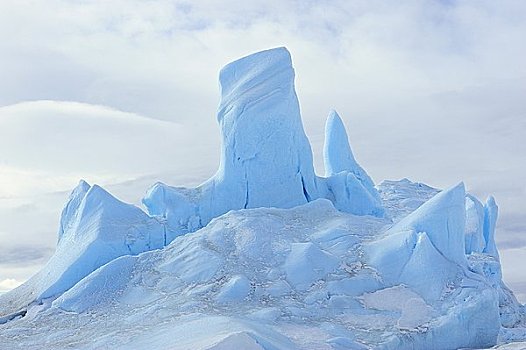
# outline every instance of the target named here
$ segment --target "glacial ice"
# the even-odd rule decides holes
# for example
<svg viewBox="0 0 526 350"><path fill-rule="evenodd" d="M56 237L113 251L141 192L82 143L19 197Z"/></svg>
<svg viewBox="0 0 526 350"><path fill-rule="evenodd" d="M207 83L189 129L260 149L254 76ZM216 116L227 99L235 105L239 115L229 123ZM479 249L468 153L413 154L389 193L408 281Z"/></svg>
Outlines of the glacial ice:
<svg viewBox="0 0 526 350"><path fill-rule="evenodd" d="M232 210L262 207L290 208L320 198L326 198L332 201L338 209L352 214L382 216L383 210L378 193L371 179L354 159L343 123L335 111L331 112L327 121L325 151L327 178L317 177L314 172L312 151L302 125L298 101L294 88L294 70L289 52L283 47L257 53L231 63L224 67L220 74L221 100L217 117L220 126L222 139L220 165L216 174L197 188L172 187L158 182L149 190L143 201L150 215L162 218L168 225L168 243L178 236L206 226L212 219ZM343 160L338 160L338 153Z"/></svg>
<svg viewBox="0 0 526 350"><path fill-rule="evenodd" d="M382 216L384 211L381 205L380 197L372 180L362 167L357 163L352 153L349 143L347 134L343 123L336 111L331 111L326 123L324 151L324 158L326 182L331 197L326 197L331 199L336 207L340 210L358 215L367 215Z"/></svg>
<svg viewBox="0 0 526 350"><path fill-rule="evenodd" d="M467 194L466 197L466 216L465 239L465 253L469 255L473 253L482 253L486 246L486 240L483 233L484 219L485 215L484 211L484 207L478 199L471 195Z"/></svg>
<svg viewBox="0 0 526 350"><path fill-rule="evenodd" d="M425 232L433 245L444 258L461 266L467 265L465 253L465 199L466 195L464 185L462 183L439 193L432 198L387 231L383 240L375 242L371 249L372 263L380 268L384 266L397 265L401 267L408 261L417 242L416 235L421 232ZM388 275L396 279L399 274L393 271ZM392 252L386 255L382 252Z"/></svg>
<svg viewBox="0 0 526 350"><path fill-rule="evenodd" d="M176 349L367 349L447 349L489 347L501 341L526 340L526 311L503 282L495 235L498 207L491 196L484 205L465 190L463 183L442 191L408 180L386 181L377 186L354 158L343 123L335 111L327 119L324 152L325 178L314 174L311 148L302 127L290 55L284 47L250 55L226 66L220 73L221 97L218 116L222 139L221 160L217 174L196 188L173 187L158 182L149 189L143 201L148 213L116 199L100 187L81 181L71 194L60 219L57 250L46 266L26 283L0 297L0 342L9 349L53 348Z"/></svg>
<svg viewBox="0 0 526 350"><path fill-rule="evenodd" d="M68 201L63 209L61 214L59 230L58 235L58 240L59 244L65 232L70 230L75 223L75 219L77 218L77 213L84 197L91 187L88 183L81 179L77 186L71 193Z"/></svg>
<svg viewBox="0 0 526 350"><path fill-rule="evenodd" d="M498 259L499 257L495 242L495 232L496 224L498 213L498 207L492 195L487 200L484 206L484 216L483 233L486 245L483 252L488 254Z"/></svg>
<svg viewBox="0 0 526 350"><path fill-rule="evenodd" d="M97 185L89 186L85 181L80 181L79 185L74 189L63 211L63 215L60 221L59 240L55 253L41 271L36 274L25 283L11 292L1 296L0 301L0 317L18 312L33 303L40 303L44 299L56 297L69 290L91 273L101 266L123 255L137 254L141 252L163 247L164 239L164 231L162 225L154 218L150 217L137 207L121 202Z"/></svg>
<svg viewBox="0 0 526 350"><path fill-rule="evenodd" d="M234 209L262 207L273 207L288 208L303 204L318 197L317 180L314 174L311 147L303 130L297 97L294 88L294 73L289 52L284 47L245 57L224 67L220 73L221 100L217 117L220 126L222 138L220 166L216 174L196 189L176 188L157 183L143 200L150 214L164 216L169 224L176 232L185 233L206 225L212 219Z"/></svg>

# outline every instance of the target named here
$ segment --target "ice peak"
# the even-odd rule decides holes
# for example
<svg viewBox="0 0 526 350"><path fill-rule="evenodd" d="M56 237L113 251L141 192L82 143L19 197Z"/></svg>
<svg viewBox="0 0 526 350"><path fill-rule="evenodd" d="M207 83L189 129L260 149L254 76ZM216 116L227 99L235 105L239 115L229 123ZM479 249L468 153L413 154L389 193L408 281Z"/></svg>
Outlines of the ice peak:
<svg viewBox="0 0 526 350"><path fill-rule="evenodd" d="M330 192L334 195L335 206L340 210L359 215L366 215L383 216L384 212L379 195L372 180L366 172L356 161L353 155L349 142L346 130L342 120L336 111L332 110L329 114L326 124L325 133L324 155L325 171Z"/></svg>
<svg viewBox="0 0 526 350"><path fill-rule="evenodd" d="M68 200L62 211L61 215L59 228L58 235L58 241L59 243L64 234L74 223L75 218L78 211L81 203L84 198L91 187L86 181L80 180L77 186L73 190L70 195Z"/></svg>
<svg viewBox="0 0 526 350"><path fill-rule="evenodd" d="M325 133L325 141L323 153L324 153L325 175L330 176L345 170L349 171L359 166L356 162L351 149L345 127L341 118L335 110L331 110L326 122Z"/></svg>
<svg viewBox="0 0 526 350"><path fill-rule="evenodd" d="M464 183L462 182L455 186L441 192L436 195L394 226L388 231L393 232L409 231L420 232L426 232L429 238L433 244L442 255L448 259L462 265L466 264L464 235L465 229L465 199L466 195Z"/></svg>
<svg viewBox="0 0 526 350"><path fill-rule="evenodd" d="M324 150L324 160L326 176L328 177L341 172L346 171L354 174L366 188L374 189L374 183L366 172L356 161L353 155L349 142L347 133L344 124L342 120L336 111L332 110L329 114L326 124Z"/></svg>
<svg viewBox="0 0 526 350"><path fill-rule="evenodd" d="M498 216L498 207L495 200L493 196L489 196L486 201L484 208L484 214L483 233L486 244L483 252L489 254L498 259L499 259L499 256L495 241L495 232L496 224Z"/></svg>
<svg viewBox="0 0 526 350"><path fill-rule="evenodd" d="M86 191L92 186L90 185L89 184L89 183L82 179L80 179L78 184L77 186L74 190L78 189L77 188L81 188L86 190Z"/></svg>
<svg viewBox="0 0 526 350"><path fill-rule="evenodd" d="M84 211L88 211L88 212L97 207L102 207L110 205L113 206L120 204L121 202L103 188L96 184L93 184L87 192L85 196L84 203Z"/></svg>

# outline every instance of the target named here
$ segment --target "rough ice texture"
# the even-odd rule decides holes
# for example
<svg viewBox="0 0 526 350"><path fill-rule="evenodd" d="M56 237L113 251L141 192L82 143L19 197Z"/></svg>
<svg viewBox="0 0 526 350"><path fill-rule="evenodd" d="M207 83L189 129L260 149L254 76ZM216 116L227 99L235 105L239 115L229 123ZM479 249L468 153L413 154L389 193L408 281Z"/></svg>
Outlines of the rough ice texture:
<svg viewBox="0 0 526 350"><path fill-rule="evenodd" d="M136 254L146 251L163 247L165 239L162 225L155 219L147 215L137 207L121 202L97 185L90 186L82 180L73 191L63 211L63 215L60 222L59 241L55 253L41 271L31 278L25 283L0 298L0 316L7 316L13 313L19 312L34 302L40 302L44 299L57 296L68 290L96 269L118 257L124 255Z"/></svg>
<svg viewBox="0 0 526 350"><path fill-rule="evenodd" d="M288 208L303 204L318 197L317 180L314 173L311 148L302 126L297 97L294 88L294 73L289 52L283 47L247 56L224 67L220 74L221 100L217 117L220 126L222 139L220 165L216 174L196 189L176 188L157 183L143 200L151 215L160 215L166 217L168 224L178 232L185 233L206 225L212 219L234 209L262 207L273 207Z"/></svg>
<svg viewBox="0 0 526 350"><path fill-rule="evenodd" d="M217 345L252 344L251 338L264 349L317 349L331 346L337 349L356 348L412 349L481 347L495 344L502 319L497 286L490 285L490 279L497 283L498 276L484 273L489 270L479 263L480 271L466 269L442 256L426 232L415 232L407 262L392 260L390 264L403 264L396 280L387 282L390 272L381 266L373 265L368 255L373 242L381 240L380 254L386 247L385 227L390 219L345 214L335 209L329 200L319 199L291 209L262 208L230 212L213 220L204 229L177 238L165 248L133 256L120 257L102 266L71 288L52 303L47 312L37 313L32 306L27 311L36 315L4 324L16 337L5 336L6 347L17 348L38 343L42 334L55 334L56 329L63 329L59 337L51 337L49 346L63 349L73 342L80 348L151 348L170 349L207 349ZM494 262L493 257L483 253L475 256ZM401 193L411 185L402 182L398 184ZM508 303L508 309L518 311L521 306ZM40 325L28 330L26 320ZM205 326L207 331L194 331L195 326ZM229 321L216 323L217 316ZM236 326L241 319L242 327Z"/></svg>
<svg viewBox="0 0 526 350"><path fill-rule="evenodd" d="M195 189L173 187L158 183L149 190L143 201L150 214L164 218L169 226L169 241L179 235L194 231L207 225L210 220L231 210L262 207L290 208L320 198L326 198L332 201L339 210L358 215L383 216L380 198L370 177L354 160L343 124L336 112L331 112L327 121L325 151L328 178L320 178L315 175L311 147L303 129L298 102L294 87L294 71L289 53L284 47L256 53L231 63L224 67L220 74L221 100L217 117L220 126L222 139L220 165L217 174Z"/></svg>
<svg viewBox="0 0 526 350"><path fill-rule="evenodd" d="M328 192L325 197L330 199L334 204L337 209L358 215L367 215L382 216L384 213L379 195L372 180L362 167L356 161L350 147L348 137L343 123L336 111L331 111L326 123L324 151L324 156L326 183Z"/></svg>
<svg viewBox="0 0 526 350"><path fill-rule="evenodd" d="M464 184L461 183L454 187L443 191L436 195L387 231L386 238L388 240L398 235L405 238L406 242L412 241L410 249L413 249L416 243L415 233L425 232L433 245L438 251L442 255L447 259L462 266L466 265L465 248L465 218L466 214L465 207L465 194Z"/></svg>
<svg viewBox="0 0 526 350"><path fill-rule="evenodd" d="M466 197L466 214L465 237L465 254L482 253L486 246L486 240L483 233L484 219L485 215L484 211L484 207L480 201L473 196L468 194Z"/></svg>
<svg viewBox="0 0 526 350"><path fill-rule="evenodd" d="M23 285L0 297L0 337L3 347L11 349L46 348L121 349L325 349L449 349L487 347L503 341L526 339L524 308L504 284L494 238L498 209L491 196L484 206L460 184L441 192L428 186L406 180L385 182L377 187L354 159L342 121L334 111L328 118L324 153L327 173L324 178L314 176L310 146L303 131L293 81L294 74L289 53L283 47L249 56L226 66L221 73L221 103L218 115L223 139L221 165L216 175L199 187L191 189L155 184L144 199L150 214L116 199L101 188L82 182L72 193L61 215L57 252L43 269Z"/></svg>
<svg viewBox="0 0 526 350"><path fill-rule="evenodd" d="M496 224L498 213L498 207L492 195L487 200L484 209L484 216L483 233L486 245L483 252L488 254L498 259L499 257L497 248L495 242L495 232Z"/></svg>

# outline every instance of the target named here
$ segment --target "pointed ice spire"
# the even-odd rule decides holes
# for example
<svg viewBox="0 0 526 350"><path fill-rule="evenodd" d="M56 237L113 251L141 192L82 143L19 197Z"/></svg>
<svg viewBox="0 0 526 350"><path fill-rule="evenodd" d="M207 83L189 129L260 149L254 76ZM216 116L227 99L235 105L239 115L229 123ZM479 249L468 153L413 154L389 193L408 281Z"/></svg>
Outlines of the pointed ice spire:
<svg viewBox="0 0 526 350"><path fill-rule="evenodd" d="M75 217L80 205L86 194L89 190L91 186L84 180L80 180L78 185L74 189L71 193L67 202L62 211L60 220L60 224L58 234L58 241L59 243L64 234L74 223Z"/></svg>
<svg viewBox="0 0 526 350"><path fill-rule="evenodd" d="M356 161L353 155L349 142L346 130L342 120L335 110L331 110L326 123L325 133L324 154L325 174L327 178L343 171L347 171L354 174L366 188L374 189L374 183L366 172Z"/></svg>
<svg viewBox="0 0 526 350"><path fill-rule="evenodd" d="M495 233L496 223L498 216L498 207L493 196L489 196L484 206L484 221L483 232L486 244L483 252L488 254L498 259L499 259L499 256L495 241Z"/></svg>
<svg viewBox="0 0 526 350"><path fill-rule="evenodd" d="M482 253L486 245L485 238L483 234L484 216L484 206L477 198L467 193L466 198L466 222L465 243L466 255L474 253Z"/></svg>
<svg viewBox="0 0 526 350"><path fill-rule="evenodd" d="M165 230L159 221L149 216L136 206L122 202L97 185L90 186L83 180L72 193L61 220L60 241L54 254L47 263L40 271L19 287L1 296L0 319L5 316L26 309L28 305L46 298L55 297L68 290L91 273L109 262L121 256L138 254L150 250L163 248L165 240Z"/></svg>
<svg viewBox="0 0 526 350"><path fill-rule="evenodd" d="M372 180L362 167L357 163L352 153L349 143L347 134L343 123L336 111L332 110L329 114L326 124L325 134L324 155L325 170L327 179L326 182L329 188L330 198L338 209L347 212L357 215L366 215L383 216L384 211L382 207L381 200Z"/></svg>
<svg viewBox="0 0 526 350"><path fill-rule="evenodd" d="M342 120L335 110L331 110L326 122L325 133L324 156L325 174L326 178L342 171L350 171L357 168L361 168L357 163L354 157L348 140L348 136Z"/></svg>
<svg viewBox="0 0 526 350"><path fill-rule="evenodd" d="M431 242L443 256L450 260L462 265L466 264L465 249L465 240L464 236L465 228L465 188L463 182L439 193L425 203L394 226L388 231L393 233L405 231L426 232Z"/></svg>

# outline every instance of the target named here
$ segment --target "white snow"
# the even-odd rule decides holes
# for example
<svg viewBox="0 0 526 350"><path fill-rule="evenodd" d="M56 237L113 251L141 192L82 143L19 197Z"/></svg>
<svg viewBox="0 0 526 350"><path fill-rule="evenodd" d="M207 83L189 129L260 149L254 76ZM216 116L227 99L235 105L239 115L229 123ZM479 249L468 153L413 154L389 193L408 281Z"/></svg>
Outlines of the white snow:
<svg viewBox="0 0 526 350"><path fill-rule="evenodd" d="M338 265L338 258L322 250L309 241L305 243L292 243L290 252L287 257L284 265L284 269L288 280L296 289L304 290L317 280L323 277L334 270Z"/></svg>
<svg viewBox="0 0 526 350"><path fill-rule="evenodd" d="M233 275L221 288L217 296L216 295L216 300L223 303L230 302L237 302L241 301L246 298L249 294L251 290L251 284L249 280L245 276L241 275Z"/></svg>

